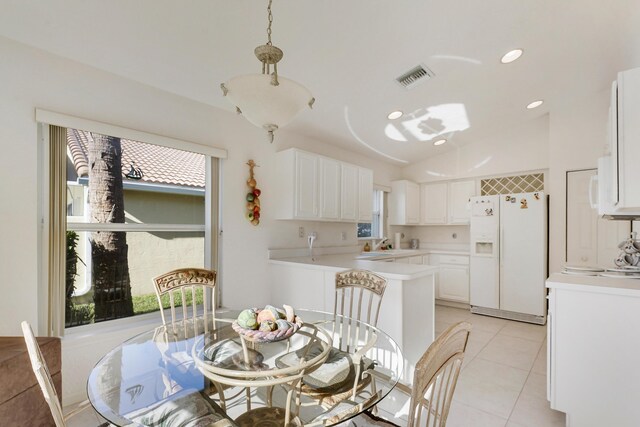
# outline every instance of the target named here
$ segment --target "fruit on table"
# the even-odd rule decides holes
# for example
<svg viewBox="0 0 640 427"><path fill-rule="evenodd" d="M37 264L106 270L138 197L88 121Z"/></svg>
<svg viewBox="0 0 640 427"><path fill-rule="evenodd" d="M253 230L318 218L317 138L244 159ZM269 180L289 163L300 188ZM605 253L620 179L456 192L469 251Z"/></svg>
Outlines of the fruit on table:
<svg viewBox="0 0 640 427"><path fill-rule="evenodd" d="M261 321L259 328L260 331L263 331L268 332L276 330L278 328L277 323L271 320L266 320L262 322Z"/></svg>
<svg viewBox="0 0 640 427"><path fill-rule="evenodd" d="M279 319L276 321L277 327L277 329L281 330L284 329L288 329L291 327L293 327L293 324L284 319Z"/></svg>
<svg viewBox="0 0 640 427"><path fill-rule="evenodd" d="M285 311L285 319L289 322L293 322L295 318L295 314L293 308L290 306L285 304L283 307Z"/></svg>
<svg viewBox="0 0 640 427"><path fill-rule="evenodd" d="M244 329L257 330L265 332L269 332L277 330L285 330L295 327L294 323L295 315L292 307L287 305L283 305L283 309L277 308L271 305L267 305L264 309L260 310L256 309L247 309L242 311L237 318L237 324Z"/></svg>
<svg viewBox="0 0 640 427"><path fill-rule="evenodd" d="M258 322L261 323L266 320L270 320L275 322L279 317L278 311L275 307L271 305L267 305L258 315Z"/></svg>
<svg viewBox="0 0 640 427"><path fill-rule="evenodd" d="M257 315L254 309L247 309L242 311L239 315L237 319L238 323L242 328L254 330L259 328L258 327Z"/></svg>

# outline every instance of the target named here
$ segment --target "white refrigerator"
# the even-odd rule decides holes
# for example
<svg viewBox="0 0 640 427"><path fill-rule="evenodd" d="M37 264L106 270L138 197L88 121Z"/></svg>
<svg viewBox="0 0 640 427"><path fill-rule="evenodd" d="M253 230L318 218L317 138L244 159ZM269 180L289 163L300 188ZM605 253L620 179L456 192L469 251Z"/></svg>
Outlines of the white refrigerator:
<svg viewBox="0 0 640 427"><path fill-rule="evenodd" d="M546 294L545 281L547 277L547 199L544 192L526 193L471 197L471 208L470 238L471 242L470 259L470 304L472 313L482 314L539 324L546 323Z"/></svg>

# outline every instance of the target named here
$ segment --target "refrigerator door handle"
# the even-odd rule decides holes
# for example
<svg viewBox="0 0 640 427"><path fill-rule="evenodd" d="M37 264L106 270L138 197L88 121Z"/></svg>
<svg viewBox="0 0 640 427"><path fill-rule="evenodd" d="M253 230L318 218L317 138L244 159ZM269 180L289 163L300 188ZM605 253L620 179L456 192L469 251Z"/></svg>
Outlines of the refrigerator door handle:
<svg viewBox="0 0 640 427"><path fill-rule="evenodd" d="M501 267L503 267L504 263L503 257L504 251L504 247L503 249L504 243L504 226L500 225L500 242L498 250L499 250L500 266Z"/></svg>

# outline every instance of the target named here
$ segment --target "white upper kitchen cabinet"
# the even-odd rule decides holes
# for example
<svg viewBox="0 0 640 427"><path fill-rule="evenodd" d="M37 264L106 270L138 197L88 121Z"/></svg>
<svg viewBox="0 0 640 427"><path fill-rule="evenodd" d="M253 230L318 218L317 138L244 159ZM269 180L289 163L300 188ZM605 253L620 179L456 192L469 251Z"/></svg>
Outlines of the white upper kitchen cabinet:
<svg viewBox="0 0 640 427"><path fill-rule="evenodd" d="M358 168L358 220L362 222L373 221L373 170L362 168Z"/></svg>
<svg viewBox="0 0 640 427"><path fill-rule="evenodd" d="M447 224L447 212L448 204L447 191L448 193L447 183L434 183L430 184L421 184L421 214L420 223L426 225L437 224L435 225Z"/></svg>
<svg viewBox="0 0 640 427"><path fill-rule="evenodd" d="M420 186L416 183L405 180L398 180L391 183L392 190L389 196L389 203L388 212L390 225L417 225L420 221Z"/></svg>
<svg viewBox="0 0 640 427"><path fill-rule="evenodd" d="M274 197L275 215L277 219L311 220L341 222L372 221L373 171L323 156L293 148L276 153L277 183Z"/></svg>
<svg viewBox="0 0 640 427"><path fill-rule="evenodd" d="M341 196L341 165L339 161L323 157L321 157L319 165L320 167L320 217L329 220L339 220L341 212L340 206Z"/></svg>
<svg viewBox="0 0 640 427"><path fill-rule="evenodd" d="M341 166L341 203L340 207L341 211L340 219L347 221L354 221L358 220L358 215L359 199L358 195L359 179L359 168L356 166L343 163Z"/></svg>
<svg viewBox="0 0 640 427"><path fill-rule="evenodd" d="M470 220L470 198L476 195L476 185L475 181L471 180L469 181L459 181L449 183L448 203L449 207L448 214L448 224L469 224Z"/></svg>
<svg viewBox="0 0 640 427"><path fill-rule="evenodd" d="M275 194L278 202L274 204L276 208L275 214L277 219L319 219L319 156L299 150L290 149L278 153L276 158L278 174Z"/></svg>

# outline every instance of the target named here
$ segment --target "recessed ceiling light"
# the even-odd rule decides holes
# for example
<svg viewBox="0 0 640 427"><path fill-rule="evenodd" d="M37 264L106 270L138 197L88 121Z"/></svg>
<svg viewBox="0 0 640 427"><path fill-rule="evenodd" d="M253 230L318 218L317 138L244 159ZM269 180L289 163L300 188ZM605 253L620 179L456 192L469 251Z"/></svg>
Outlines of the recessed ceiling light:
<svg viewBox="0 0 640 427"><path fill-rule="evenodd" d="M515 49L508 52L501 58L501 62L504 64L510 63L520 58L523 53L523 49Z"/></svg>
<svg viewBox="0 0 640 427"><path fill-rule="evenodd" d="M397 111L393 111L387 115L388 119L393 120L400 118L403 114L403 112L398 110Z"/></svg>
<svg viewBox="0 0 640 427"><path fill-rule="evenodd" d="M443 144L447 142L447 140L445 139L440 139L434 142L433 143L434 146L438 146Z"/></svg>
<svg viewBox="0 0 640 427"><path fill-rule="evenodd" d="M537 100L530 103L525 107L528 109L533 109L538 107L544 103L544 101L542 100Z"/></svg>

